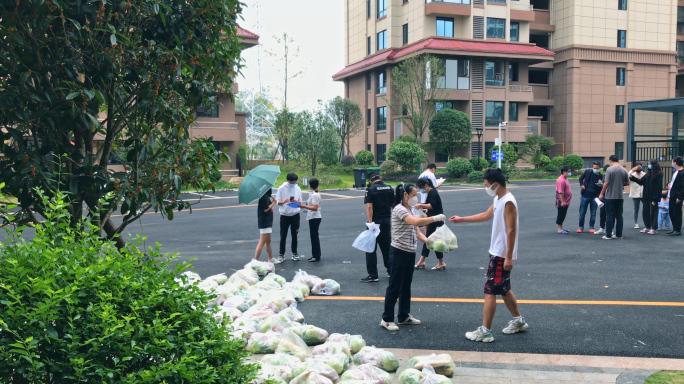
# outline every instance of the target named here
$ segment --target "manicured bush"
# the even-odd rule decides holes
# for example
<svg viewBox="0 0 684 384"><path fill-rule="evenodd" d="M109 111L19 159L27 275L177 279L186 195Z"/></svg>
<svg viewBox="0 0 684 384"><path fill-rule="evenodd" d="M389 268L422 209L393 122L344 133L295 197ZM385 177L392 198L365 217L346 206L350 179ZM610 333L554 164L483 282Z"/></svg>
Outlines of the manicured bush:
<svg viewBox="0 0 684 384"><path fill-rule="evenodd" d="M446 166L447 171L455 178L459 178L463 176L468 174L473 171L473 166L467 159L463 158L454 158L449 161Z"/></svg>
<svg viewBox="0 0 684 384"><path fill-rule="evenodd" d="M387 152L387 159L395 161L402 167L404 171L408 171L416 169L427 157L427 153L415 142L399 141L392 142L388 151Z"/></svg>
<svg viewBox="0 0 684 384"><path fill-rule="evenodd" d="M355 157L350 155L346 155L344 156L343 156L340 162L343 166L348 167L355 165L357 161Z"/></svg>
<svg viewBox="0 0 684 384"><path fill-rule="evenodd" d="M370 165L372 164L374 160L374 156L372 152L366 150L362 150L357 153L355 157L358 164L363 165Z"/></svg>
<svg viewBox="0 0 684 384"><path fill-rule="evenodd" d="M576 170L580 170L584 168L584 162L583 158L579 156L574 154L570 154L565 157L563 164L569 166L571 169Z"/></svg>
<svg viewBox="0 0 684 384"><path fill-rule="evenodd" d="M551 162L551 161L548 156L547 156L543 154L538 154L531 158L531 162L535 167L535 169L543 169L547 167Z"/></svg>
<svg viewBox="0 0 684 384"><path fill-rule="evenodd" d="M481 169L485 169L489 168L489 160L488 162L485 158L479 157L474 157L469 160L475 170Z"/></svg>
<svg viewBox="0 0 684 384"><path fill-rule="evenodd" d="M548 173L556 174L560 174L560 170L561 168L557 166L552 162L544 168L544 171Z"/></svg>
<svg viewBox="0 0 684 384"><path fill-rule="evenodd" d="M239 383L251 383L257 370L256 365L247 363L243 340L233 338L228 327L213 318L213 311L208 311L209 296L194 285L181 287L175 278L191 266L186 262L179 262L175 256L162 255L158 245L143 250L143 238L139 236L122 249L117 249L113 242L102 240L96 227L86 223L73 228L63 222L69 205L58 191L52 201L42 197L44 222L36 228L32 239L21 238L18 231L6 226L6 240L1 244L0 277L0 382L5 383Z"/></svg>
<svg viewBox="0 0 684 384"><path fill-rule="evenodd" d="M559 169L564 165L564 159L562 156L558 156L551 159L550 165L553 165Z"/></svg>
<svg viewBox="0 0 684 384"><path fill-rule="evenodd" d="M482 182L484 179L484 172L480 171L473 171L468 174L467 179L470 182Z"/></svg>
<svg viewBox="0 0 684 384"><path fill-rule="evenodd" d="M392 160L386 160L380 165L381 173L384 174L391 174L396 173L399 169L399 164L396 162Z"/></svg>

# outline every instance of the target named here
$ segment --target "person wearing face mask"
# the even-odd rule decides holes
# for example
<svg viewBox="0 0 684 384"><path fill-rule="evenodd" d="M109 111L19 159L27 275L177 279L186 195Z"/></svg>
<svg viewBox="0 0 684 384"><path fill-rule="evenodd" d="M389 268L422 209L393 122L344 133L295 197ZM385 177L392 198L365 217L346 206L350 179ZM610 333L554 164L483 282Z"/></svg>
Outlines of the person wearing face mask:
<svg viewBox="0 0 684 384"><path fill-rule="evenodd" d="M417 325L422 322L410 315L411 293L411 286L416 258L416 248L418 240L426 244L427 238L417 227L426 226L434 222L444 222L446 218L443 214L425 218L415 218L410 210L418 204L418 190L413 184L397 185L395 199L396 205L392 211L391 224L390 271L389 285L386 290L384 309L380 326L390 331L396 331L400 330L395 322L394 309L398 299L399 306L397 319L400 325Z"/></svg>
<svg viewBox="0 0 684 384"><path fill-rule="evenodd" d="M639 230L638 219L640 205L643 199L643 191L644 187L632 179L641 179L645 174L643 171L643 167L641 163L635 163L635 165L628 174L630 178L631 182L630 181L629 197L633 200L634 208L633 214L634 222L634 228ZM647 226L646 221L643 225ZM648 209L645 206L644 209Z"/></svg>
<svg viewBox="0 0 684 384"><path fill-rule="evenodd" d="M421 195L425 194L427 197L424 204L416 204L415 209L427 209L427 216L430 217L443 214L442 202L438 192L433 186L431 179L419 179L416 184L419 189ZM415 266L415 269L425 269L425 261L431 251L427 248L427 244L423 244L420 258L418 262ZM430 268L433 270L446 270L446 265L443 259L443 253L435 251L438 262L437 266ZM442 222L433 222L427 226L425 235L428 237L434 233L436 229L445 224Z"/></svg>
<svg viewBox="0 0 684 384"><path fill-rule="evenodd" d="M384 183L380 174L376 171L371 171L368 176L372 185L367 188L364 200L366 205L367 223L373 223L378 224L380 228L380 232L376 239L376 247L372 253L366 253L366 265L368 276L361 279L361 282L368 283L379 282L379 276L377 264L377 246L381 251L384 265L389 276L389 264L391 237L391 215L395 197L393 189Z"/></svg>
<svg viewBox="0 0 684 384"><path fill-rule="evenodd" d="M467 339L479 342L493 342L492 324L496 309L496 295L501 295L506 306L513 317L502 331L505 334L512 334L526 330L528 326L524 318L520 313L515 296L511 290L510 275L514 262L517 258L518 248L518 233L519 223L517 202L513 195L507 190L505 177L500 169L489 169L484 173L485 191L489 196L494 197L494 201L487 211L476 215L464 217L454 216L448 220L454 223L472 223L493 220L489 253L489 265L484 290L485 300L482 325L472 332L465 333Z"/></svg>
<svg viewBox="0 0 684 384"><path fill-rule="evenodd" d="M556 196L557 218L556 223L558 226L558 234L568 234L569 232L562 227L567 214L572 197L572 191L569 182L567 178L571 176L570 167L564 165L561 169L561 174L557 180L556 187Z"/></svg>
<svg viewBox="0 0 684 384"><path fill-rule="evenodd" d="M584 231L585 218L588 206L590 208L589 233L595 233L594 225L595 226L597 206L595 200L599 195L603 178L603 174L600 173L601 167L599 162L593 162L591 169L587 169L579 178L579 182L581 189L581 197L579 211L579 227L576 232L579 233L583 233Z"/></svg>
<svg viewBox="0 0 684 384"><path fill-rule="evenodd" d="M277 201L272 196L272 189L268 189L258 201L258 206L257 217L260 234L259 242L256 248L254 259L258 261L264 247L265 247L268 255L268 261L279 265L279 260L273 258L271 243L273 216L273 209Z"/></svg>
<svg viewBox="0 0 684 384"><path fill-rule="evenodd" d="M681 236L682 222L682 211L684 200L684 160L681 155L672 160L673 174L671 181L668 185L669 213L672 224L672 231L667 234L671 236Z"/></svg>
<svg viewBox="0 0 684 384"><path fill-rule="evenodd" d="M280 252L278 258L280 262L284 262L284 256L286 248L287 234L289 229L292 237L291 243L292 257L292 261L299 261L303 255L299 255L297 251L298 247L298 233L300 226L300 208L288 205L288 203L302 203L302 192L300 188L297 184L298 176L294 173L287 174L287 180L278 190L276 198L279 206L280 218Z"/></svg>
<svg viewBox="0 0 684 384"><path fill-rule="evenodd" d="M630 180L642 187L643 203L643 214L644 228L639 232L651 235L657 235L656 231L658 224L658 203L662 196L663 174L659 162L655 159L651 159L647 167L648 171L640 177L633 174L630 176Z"/></svg>
<svg viewBox="0 0 684 384"><path fill-rule="evenodd" d="M606 172L604 184L599 199L605 198L606 218L606 233L602 238L606 240L621 239L623 235L623 225L624 187L629 186L630 181L627 171L620 165L618 157L612 154L609 158L611 165ZM615 228L615 233L612 232Z"/></svg>

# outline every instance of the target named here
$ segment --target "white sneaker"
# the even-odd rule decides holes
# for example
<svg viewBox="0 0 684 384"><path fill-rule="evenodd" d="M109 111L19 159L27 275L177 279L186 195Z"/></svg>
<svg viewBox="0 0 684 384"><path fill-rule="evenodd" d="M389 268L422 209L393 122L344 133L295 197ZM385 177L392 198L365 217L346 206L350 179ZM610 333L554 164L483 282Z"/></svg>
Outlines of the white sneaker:
<svg viewBox="0 0 684 384"><path fill-rule="evenodd" d="M275 264L279 264L283 262L284 261L279 258L274 258L268 261L272 263Z"/></svg>
<svg viewBox="0 0 684 384"><path fill-rule="evenodd" d="M284 255L279 255L278 257L274 259L274 264L279 264L283 262L284 262L285 258L284 259Z"/></svg>
<svg viewBox="0 0 684 384"><path fill-rule="evenodd" d="M635 224L634 229L639 229L639 225L637 224Z"/></svg>
<svg viewBox="0 0 684 384"><path fill-rule="evenodd" d="M417 325L421 324L421 320L417 319L411 315L409 315L407 319L402 322L398 323L401 325Z"/></svg>
<svg viewBox="0 0 684 384"><path fill-rule="evenodd" d="M486 332L483 326L479 326L475 331L466 333L465 336L468 339L474 341L486 343L490 343L494 341L494 338L491 332Z"/></svg>
<svg viewBox="0 0 684 384"><path fill-rule="evenodd" d="M390 331L394 332L399 331L399 327L393 322L387 322L381 319L380 326Z"/></svg>
<svg viewBox="0 0 684 384"><path fill-rule="evenodd" d="M596 235L604 234L606 233L604 228L601 228L594 233Z"/></svg>
<svg viewBox="0 0 684 384"><path fill-rule="evenodd" d="M292 260L295 261L300 261L300 258L303 257L304 257L304 255L294 254L292 256Z"/></svg>
<svg viewBox="0 0 684 384"><path fill-rule="evenodd" d="M524 317L521 317L521 319L517 319L517 318L510 321L509 320L508 326L501 331L505 334L513 334L519 332L525 331L528 327L528 323L525 322Z"/></svg>
<svg viewBox="0 0 684 384"><path fill-rule="evenodd" d="M612 240L616 238L614 237L607 237L605 234L602 238L602 239L607 240Z"/></svg>

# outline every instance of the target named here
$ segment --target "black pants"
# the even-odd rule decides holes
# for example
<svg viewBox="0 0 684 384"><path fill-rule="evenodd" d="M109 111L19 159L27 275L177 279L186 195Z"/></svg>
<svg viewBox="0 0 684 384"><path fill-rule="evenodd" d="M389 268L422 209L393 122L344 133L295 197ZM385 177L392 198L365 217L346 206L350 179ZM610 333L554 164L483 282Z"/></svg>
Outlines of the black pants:
<svg viewBox="0 0 684 384"><path fill-rule="evenodd" d="M681 232L682 226L682 206L683 202L676 204L676 198L672 197L669 201L669 213L671 220L672 224L672 228L674 231Z"/></svg>
<svg viewBox="0 0 684 384"><path fill-rule="evenodd" d="M390 267L389 266L391 235L391 221L390 216L386 218L372 218L375 223L380 225L380 232L376 239L376 249L371 253L366 253L366 257L367 271L370 277L379 278L377 264L377 248L379 245L383 258L383 263L389 274Z"/></svg>
<svg viewBox="0 0 684 384"><path fill-rule="evenodd" d="M567 214L569 207L570 206L565 206L561 207L557 207L557 217L556 224L562 226Z"/></svg>
<svg viewBox="0 0 684 384"><path fill-rule="evenodd" d="M650 229L656 229L658 226L658 201L654 201L646 199L643 199L643 209L642 214L645 228Z"/></svg>
<svg viewBox="0 0 684 384"><path fill-rule="evenodd" d="M439 221L441 222L435 222L431 223L427 226L426 235L428 237L435 232L435 230L445 224L444 223L444 222ZM426 257L430 256L429 255L430 251L427 247L427 244L423 244L421 255L421 256ZM437 252L435 251L436 256L438 260L442 260L443 258L443 253L441 252Z"/></svg>
<svg viewBox="0 0 684 384"><path fill-rule="evenodd" d="M601 201L604 203L604 206L600 208L600 215L599 213L600 219L600 228L605 229L606 227L606 212L605 199Z"/></svg>
<svg viewBox="0 0 684 384"><path fill-rule="evenodd" d="M298 238L298 233L300 225L300 213L292 216L280 216L280 255L284 255L285 253L286 244L288 229L290 230L292 238L291 243L291 249L293 254L297 254Z"/></svg>
<svg viewBox="0 0 684 384"><path fill-rule="evenodd" d="M615 229L615 236L622 237L623 231L623 215L624 199L606 199L605 203L606 213L606 237L611 237L613 234L613 229Z"/></svg>
<svg viewBox="0 0 684 384"><path fill-rule="evenodd" d="M321 255L321 251L319 235L319 229L322 219L320 218L313 219L309 220L309 225L310 235L312 246L312 258L320 259Z"/></svg>
<svg viewBox="0 0 684 384"><path fill-rule="evenodd" d="M416 259L416 254L391 247L390 252L390 275L389 284L386 290L384 309L382 319L387 322L394 322L394 308L398 298L399 303L398 320L400 323L406 320L410 314L411 294L411 287Z"/></svg>

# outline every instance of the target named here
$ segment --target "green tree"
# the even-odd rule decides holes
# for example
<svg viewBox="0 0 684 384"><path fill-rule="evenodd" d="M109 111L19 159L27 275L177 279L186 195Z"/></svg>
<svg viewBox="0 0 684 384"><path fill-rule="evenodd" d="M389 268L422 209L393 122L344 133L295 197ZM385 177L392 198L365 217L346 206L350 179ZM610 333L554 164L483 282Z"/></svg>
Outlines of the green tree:
<svg viewBox="0 0 684 384"><path fill-rule="evenodd" d="M277 111L273 132L278 144L278 148L280 151L282 161L289 160L289 149L290 139L293 133L293 127L296 116L296 113L289 111L286 107ZM278 152L277 150L274 155L274 160Z"/></svg>
<svg viewBox="0 0 684 384"><path fill-rule="evenodd" d="M319 109L313 112L307 111L301 112L297 114L294 122L294 129L292 134L291 145L298 158L303 159L309 162L311 169L312 176L316 176L316 171L319 160L327 157L331 157L337 160L337 150L339 143L339 137L337 136L335 128L328 116L319 105Z"/></svg>
<svg viewBox="0 0 684 384"><path fill-rule="evenodd" d="M539 153L540 154L535 155L530 161L535 167L535 169L541 169L545 168L551 164L551 160L547 155Z"/></svg>
<svg viewBox="0 0 684 384"><path fill-rule="evenodd" d="M337 96L329 101L326 107L327 114L336 130L340 141L340 147L339 160L345 154L344 147L347 146L347 154L351 155L349 147L349 141L351 137L359 133L363 127L363 116L358 103L354 100Z"/></svg>
<svg viewBox="0 0 684 384"><path fill-rule="evenodd" d="M501 147L504 154L504 158L502 162L504 164L509 168L513 168L517 162L519 158L518 153L514 145L510 144L503 144ZM498 146L494 146L487 151L487 158L490 162L490 166L496 166L498 162L491 161L493 151L497 151L499 150Z"/></svg>
<svg viewBox="0 0 684 384"><path fill-rule="evenodd" d="M573 170L580 170L584 168L584 162L583 158L579 156L574 154L569 154L571 155L567 155L564 159L563 164L568 166Z"/></svg>
<svg viewBox="0 0 684 384"><path fill-rule="evenodd" d="M371 151L363 150L358 152L357 153L355 157L359 165L370 165L372 164L374 160L374 156Z"/></svg>
<svg viewBox="0 0 684 384"><path fill-rule="evenodd" d="M392 142L386 155L388 160L392 160L399 164L404 171L410 171L415 169L424 161L428 154L416 143L401 141Z"/></svg>
<svg viewBox="0 0 684 384"><path fill-rule="evenodd" d="M220 177L220 164L228 159L207 140L190 141L188 126L193 123L196 109L214 106L223 95L228 95L240 64L241 45L236 34L242 3L236 0L163 1L117 0L102 2L67 0L0 2L0 34L4 37L0 49L0 73L4 73L0 90L0 126L4 127L0 177L6 184L3 191L17 197L20 203L19 221L38 223L46 208L34 192L37 186L50 193L61 189L70 193L69 215L63 219L74 226L86 215L90 216L98 234L102 231L120 247L126 245L120 233L151 208L172 220L174 211L192 207L181 195L181 189L187 185L202 190L213 189L213 182ZM112 173L108 168L109 157L117 151L124 154L125 172ZM119 208L123 217L119 225L112 222L111 215Z"/></svg>
<svg viewBox="0 0 684 384"><path fill-rule="evenodd" d="M436 111L436 101L441 99L440 80L443 76L445 71L442 60L434 56L423 54L405 60L391 69L391 77L392 95L386 99L393 115L399 117L413 135L417 143L422 147L424 136ZM401 112L407 111L406 116Z"/></svg>
<svg viewBox="0 0 684 384"><path fill-rule="evenodd" d="M464 176L468 174L473 171L473 166L468 159L462 158L453 158L447 163L446 168L449 173L454 177L459 178Z"/></svg>
<svg viewBox="0 0 684 384"><path fill-rule="evenodd" d="M520 152L523 158L534 164L536 160L537 164L541 164L541 155L544 155L548 157L549 152L555 143L554 139L540 135L530 134L525 136L525 143L520 146ZM545 164L542 168L546 166Z"/></svg>
<svg viewBox="0 0 684 384"><path fill-rule="evenodd" d="M462 150L469 147L472 139L472 128L470 120L466 114L460 111L451 109L443 109L436 113L429 125L429 133L430 147L439 152L447 152L448 158L452 158L457 150Z"/></svg>

